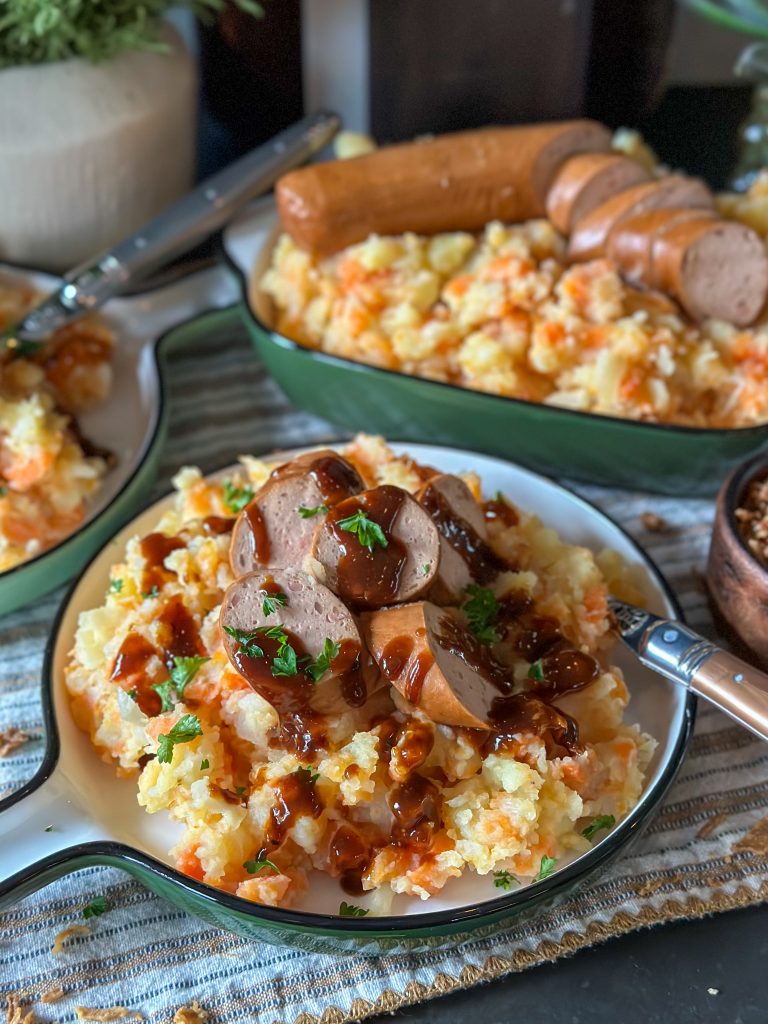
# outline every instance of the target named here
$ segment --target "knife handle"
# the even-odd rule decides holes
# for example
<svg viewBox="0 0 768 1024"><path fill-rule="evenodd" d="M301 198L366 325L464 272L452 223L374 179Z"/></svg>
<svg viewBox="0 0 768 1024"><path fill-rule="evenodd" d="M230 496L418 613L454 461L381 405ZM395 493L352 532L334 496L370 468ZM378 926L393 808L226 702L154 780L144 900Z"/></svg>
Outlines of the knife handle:
<svg viewBox="0 0 768 1024"><path fill-rule="evenodd" d="M306 161L331 141L341 124L338 114L322 112L306 117L207 179L128 238L67 274L59 291L26 315L14 328L14 333L23 340L38 341L73 318L98 307L125 288L128 283L146 276L152 269L186 252L227 223L235 211L249 200L267 191L283 173Z"/></svg>
<svg viewBox="0 0 768 1024"><path fill-rule="evenodd" d="M763 739L768 739L768 676L722 649L717 650L699 666L691 677L690 686L693 691L706 699Z"/></svg>

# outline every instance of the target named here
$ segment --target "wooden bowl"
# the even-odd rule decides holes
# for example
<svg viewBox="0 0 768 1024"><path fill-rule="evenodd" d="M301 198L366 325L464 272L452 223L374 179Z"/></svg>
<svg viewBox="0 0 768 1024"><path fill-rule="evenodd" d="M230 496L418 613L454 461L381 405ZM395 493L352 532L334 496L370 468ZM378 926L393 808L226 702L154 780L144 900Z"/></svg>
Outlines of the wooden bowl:
<svg viewBox="0 0 768 1024"><path fill-rule="evenodd" d="M707 565L707 580L710 598L729 639L733 640L736 650L745 648L752 656L752 660L764 667L768 667L768 570L751 551L743 537L734 512L741 504L751 483L755 480L768 476L768 458L762 454L743 463L735 469L722 486L717 497L716 512Z"/></svg>

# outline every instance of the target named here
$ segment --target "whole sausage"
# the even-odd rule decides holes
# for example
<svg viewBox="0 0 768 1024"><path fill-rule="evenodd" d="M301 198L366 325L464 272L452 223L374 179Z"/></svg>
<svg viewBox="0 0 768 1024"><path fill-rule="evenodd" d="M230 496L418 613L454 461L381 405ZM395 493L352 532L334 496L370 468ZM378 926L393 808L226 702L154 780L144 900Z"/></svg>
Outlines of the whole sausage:
<svg viewBox="0 0 768 1024"><path fill-rule="evenodd" d="M699 209L665 208L634 214L620 222L608 237L606 255L619 269L626 280L633 284L650 288L656 288L653 266L653 245L656 235L674 225L685 221L705 218L716 219L716 212Z"/></svg>
<svg viewBox="0 0 768 1024"><path fill-rule="evenodd" d="M462 479L450 474L438 474L429 480L417 494L417 499L429 513L440 534L440 555L438 571L429 592L429 599L437 604L458 604L467 586L473 582L488 583L500 572L508 567L489 545L487 526L482 509Z"/></svg>
<svg viewBox="0 0 768 1024"><path fill-rule="evenodd" d="M361 615L361 627L366 644L383 674L410 703L419 708L435 723L479 729L490 729L491 711L494 701L511 691L511 685L501 667L465 628L454 611L424 601Z"/></svg>
<svg viewBox="0 0 768 1024"><path fill-rule="evenodd" d="M325 162L288 173L277 182L276 195L282 225L298 245L326 256L373 234L397 235L407 231L426 234L460 230L478 231L490 221L517 222L544 215L546 197L553 178L564 161L578 153L610 150L611 136L607 128L589 119L512 127L492 128L437 137L428 141L390 146L350 160Z"/></svg>
<svg viewBox="0 0 768 1024"><path fill-rule="evenodd" d="M317 523L327 507L363 490L364 484L354 467L339 454L328 448L304 454L277 468L247 506L240 513L234 527L230 547L230 564L236 577L265 566L300 568L310 550Z"/></svg>
<svg viewBox="0 0 768 1024"><path fill-rule="evenodd" d="M426 591L437 573L440 550L438 531L426 511L403 489L388 484L361 493L335 505L316 528L309 564L323 582L346 602L356 607L371 608L408 601Z"/></svg>
<svg viewBox="0 0 768 1024"><path fill-rule="evenodd" d="M667 176L660 179L640 184L620 192L593 210L576 225L569 242L568 255L572 262L584 262L604 256L609 235L623 220L632 215L662 208L694 208L713 209L715 200L708 188L697 179L679 176Z"/></svg>
<svg viewBox="0 0 768 1024"><path fill-rule="evenodd" d="M635 160L617 153L588 153L571 157L558 172L548 194L546 206L548 217L556 229L567 236L586 215L616 194L635 185L648 181L650 176L647 170Z"/></svg>
<svg viewBox="0 0 768 1024"><path fill-rule="evenodd" d="M229 587L223 598L219 619L224 647L233 666L259 694L273 705L281 717L308 709L325 714L360 706L382 682L363 645L355 618L339 598L311 576L298 570L273 569L243 575Z"/></svg>
<svg viewBox="0 0 768 1024"><path fill-rule="evenodd" d="M768 292L768 258L764 242L751 228L734 221L703 218L675 224L656 234L653 244L653 274L656 286L674 296L694 321L710 317L727 321L738 326L747 326L754 321L764 306Z"/></svg>

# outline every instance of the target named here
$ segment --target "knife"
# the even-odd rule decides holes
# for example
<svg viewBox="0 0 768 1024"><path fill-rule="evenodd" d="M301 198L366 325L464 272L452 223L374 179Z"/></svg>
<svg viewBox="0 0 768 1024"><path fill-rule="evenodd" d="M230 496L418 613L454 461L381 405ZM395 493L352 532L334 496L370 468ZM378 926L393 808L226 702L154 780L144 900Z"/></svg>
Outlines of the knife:
<svg viewBox="0 0 768 1024"><path fill-rule="evenodd" d="M611 596L609 604L616 628L624 642L637 656L642 664L709 701L762 739L768 739L768 676L740 659L697 634L681 622L660 617Z"/></svg>
<svg viewBox="0 0 768 1024"><path fill-rule="evenodd" d="M0 355L35 350L51 332L83 314L92 311L158 266L189 250L225 224L239 207L269 189L282 174L309 159L332 139L341 126L340 118L335 113L321 112L306 117L278 134L269 141L210 177L131 236L65 275L62 286L0 335Z"/></svg>

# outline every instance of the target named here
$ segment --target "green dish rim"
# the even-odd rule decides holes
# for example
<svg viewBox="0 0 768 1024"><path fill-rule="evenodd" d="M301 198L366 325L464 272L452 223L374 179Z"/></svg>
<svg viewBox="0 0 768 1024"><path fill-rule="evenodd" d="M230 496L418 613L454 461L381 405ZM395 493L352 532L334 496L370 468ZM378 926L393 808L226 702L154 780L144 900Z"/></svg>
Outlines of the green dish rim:
<svg viewBox="0 0 768 1024"><path fill-rule="evenodd" d="M545 410L555 416L585 418L600 423L612 423L624 427L663 432L676 432L688 435L708 437L733 434L746 435L753 434L757 437L768 437L768 422L746 427L722 428L695 427L678 424L666 424L602 414L550 405L505 395L497 395L477 389L473 389L449 382L439 381L377 366L342 356L331 355L319 350L307 348L264 323L253 309L248 296L248 281L244 272L229 252L223 234L219 242L222 259L239 281L242 299L241 305L247 318L277 346L316 361L322 362L342 369L353 369L375 375L381 375L413 381L420 385L448 390L481 397L490 401L521 406L537 410Z"/></svg>
<svg viewBox="0 0 768 1024"><path fill-rule="evenodd" d="M350 935L400 934L408 936L474 923L537 903L541 896L569 891L584 875L589 875L619 852L620 848L648 824L679 771L692 734L697 700L689 691L686 695L680 731L665 767L637 807L598 845L548 878L492 900L456 909L398 916L356 918L279 908L254 903L189 878L170 866L125 844L107 840L77 845L52 854L11 877L0 889L0 898L46 871L84 856L108 857L143 868L169 883L207 902L272 925L281 925L311 933ZM107 543L88 561L68 589L58 609L47 640L43 662L41 697L46 737L46 747L42 763L32 779L10 796L0 801L0 813L32 793L50 777L58 762L61 747L53 703L53 656L62 620L77 587ZM673 608L676 617L683 621L683 613L674 594L656 564L624 528L591 502L560 484L525 468L526 473L543 478L609 522L624 535L655 577L656 582ZM164 498L146 502L135 518Z"/></svg>

